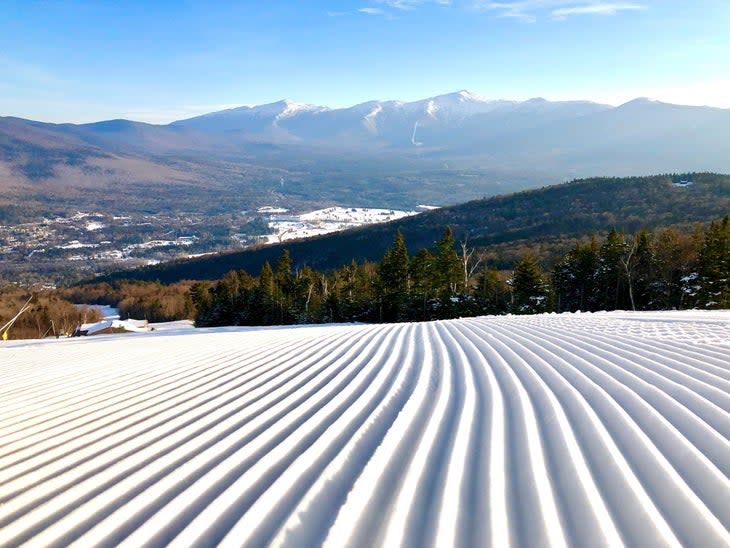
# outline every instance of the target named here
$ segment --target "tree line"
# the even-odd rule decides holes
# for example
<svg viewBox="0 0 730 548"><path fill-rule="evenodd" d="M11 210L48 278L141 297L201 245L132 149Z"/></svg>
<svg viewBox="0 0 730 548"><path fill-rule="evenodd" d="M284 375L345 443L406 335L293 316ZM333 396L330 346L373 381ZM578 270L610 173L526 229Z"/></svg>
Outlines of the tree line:
<svg viewBox="0 0 730 548"><path fill-rule="evenodd" d="M516 263L511 272L498 271L488 266L486 251L469 246L467 239L457 243L449 226L433 249L423 248L413 255L409 253L404 237L399 231L380 261L358 263L354 261L331 272L319 272L307 266L293 271L290 253L285 249L273 266L266 261L256 277L242 270L230 272L217 282L197 282L190 287L190 300L194 307L196 326L245 325L270 325L333 322L383 322L418 321L490 314L612 310L653 310L699 308L730 308L730 215L704 229L698 226L690 235L672 229L644 230L630 236L613 229L601 240L594 237L555 259L546 271L529 253Z"/></svg>
<svg viewBox="0 0 730 548"><path fill-rule="evenodd" d="M189 291L194 282L186 281L165 285L158 282L148 282L133 280L119 280L111 283L105 282L58 289L55 293L61 298L74 303L109 305L118 308L120 318L146 319L150 322L164 322L182 319L192 319L195 315L195 310L190 298Z"/></svg>

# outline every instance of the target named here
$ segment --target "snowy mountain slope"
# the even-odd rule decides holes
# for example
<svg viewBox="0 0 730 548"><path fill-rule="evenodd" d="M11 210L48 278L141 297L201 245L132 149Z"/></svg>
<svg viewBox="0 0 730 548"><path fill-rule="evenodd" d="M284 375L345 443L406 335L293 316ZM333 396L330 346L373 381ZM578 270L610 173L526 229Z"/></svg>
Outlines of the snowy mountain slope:
<svg viewBox="0 0 730 548"><path fill-rule="evenodd" d="M418 129L431 128L429 146L441 145L456 138L463 140L459 134L463 125L470 120L477 120L480 128L493 117L503 126L509 127L513 116L521 120L526 114L534 124L606 110L609 106L583 101L554 103L543 100L520 101L487 99L467 90L410 102L396 101L371 101L347 108L334 109L296 103L289 100L253 107L239 107L175 122L170 127L220 132L239 132L251 135L258 134L272 139L285 138L281 131L286 131L286 137L303 142L313 142L343 145L352 144L389 144L393 146L411 146L417 144Z"/></svg>
<svg viewBox="0 0 730 548"><path fill-rule="evenodd" d="M255 106L244 106L210 113L169 124L174 127L188 127L206 131L239 131L249 133L258 132L277 125L280 121L293 117L329 110L325 107L301 103L289 99L285 99L274 103Z"/></svg>
<svg viewBox="0 0 730 548"><path fill-rule="evenodd" d="M730 312L628 313L494 317L420 324L161 331L150 334L11 343L0 346L0 545L144 545L411 546L620 546L728 546L730 534Z"/></svg>

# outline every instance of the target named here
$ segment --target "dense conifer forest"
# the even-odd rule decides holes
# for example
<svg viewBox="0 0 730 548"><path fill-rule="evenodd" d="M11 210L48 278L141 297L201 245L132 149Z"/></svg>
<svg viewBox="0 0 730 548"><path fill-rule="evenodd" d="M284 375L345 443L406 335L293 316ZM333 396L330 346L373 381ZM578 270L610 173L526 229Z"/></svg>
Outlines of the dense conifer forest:
<svg viewBox="0 0 730 548"><path fill-rule="evenodd" d="M332 322L387 322L433 320L487 314L593 311L604 310L659 310L693 308L730 308L730 215L685 235L673 229L644 230L630 236L612 229L604 239L577 245L545 270L529 252L508 272L495 271L483 262L483 252L455 242L451 228L447 227L434 249L423 248L411 255L402 234L397 231L390 247L379 262L349 263L327 274L307 267L293 272L290 254L285 250L273 266L266 262L257 277L243 271L232 271L216 283L198 282L190 288L190 298L196 310L196 326L240 325L263 325Z"/></svg>

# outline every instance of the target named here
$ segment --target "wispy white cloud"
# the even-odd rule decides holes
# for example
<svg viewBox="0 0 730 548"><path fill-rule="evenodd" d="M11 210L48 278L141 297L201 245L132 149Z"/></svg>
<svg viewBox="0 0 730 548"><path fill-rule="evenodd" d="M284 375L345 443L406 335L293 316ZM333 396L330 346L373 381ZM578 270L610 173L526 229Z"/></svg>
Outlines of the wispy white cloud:
<svg viewBox="0 0 730 548"><path fill-rule="evenodd" d="M370 15L383 16L389 19L397 19L397 13L412 11L427 4L441 6L445 8L453 5L453 0L369 0L370 5L358 8L351 11L342 11L328 10L323 13L329 17L338 17L361 14Z"/></svg>
<svg viewBox="0 0 730 548"><path fill-rule="evenodd" d="M626 3L599 3L595 4L568 7L555 9L551 12L551 16L560 18L575 15L591 14L606 15L613 15L621 11L631 11L648 9L645 5Z"/></svg>
<svg viewBox="0 0 730 548"><path fill-rule="evenodd" d="M382 15L386 13L383 9L375 7L362 7L357 10L358 12L370 15Z"/></svg>
<svg viewBox="0 0 730 548"><path fill-rule="evenodd" d="M618 2L606 0L519 0L498 2L478 0L472 5L476 10L495 13L498 17L508 17L520 19L529 22L534 22L539 18L550 18L558 20L563 20L569 17L579 15L614 15L620 12L643 10L647 9L648 5L635 2Z"/></svg>
<svg viewBox="0 0 730 548"><path fill-rule="evenodd" d="M386 5L392 8L400 10L408 11L416 9L419 6L425 4L435 4L444 6L448 6L452 4L452 0L376 0L377 3Z"/></svg>
<svg viewBox="0 0 730 548"><path fill-rule="evenodd" d="M585 0L513 0L503 1L481 0L465 0L461 1L449 0L370 0L370 5L359 8L353 12L327 11L326 14L331 17L343 16L349 13L357 13L371 15L377 15L395 18L397 13L410 12L427 5L440 6L446 8L453 6L464 9L474 9L478 11L489 12L499 17L514 18L530 22L534 22L541 18L557 20L563 20L569 17L581 15L615 15L620 12L644 10L648 9L647 4L639 1Z"/></svg>

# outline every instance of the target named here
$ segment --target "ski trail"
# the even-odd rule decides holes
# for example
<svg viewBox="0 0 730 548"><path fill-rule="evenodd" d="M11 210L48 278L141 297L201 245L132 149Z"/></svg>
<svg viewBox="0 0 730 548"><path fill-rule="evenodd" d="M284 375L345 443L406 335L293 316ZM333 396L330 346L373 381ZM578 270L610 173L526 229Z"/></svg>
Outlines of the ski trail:
<svg viewBox="0 0 730 548"><path fill-rule="evenodd" d="M418 371L415 365L416 345L415 341L417 329L409 329L406 351L400 366L396 368L397 376L388 392L382 399L379 406L371 414L371 420L367 422L350 439L347 444L320 475L282 526L279 532L272 542L273 546L312 546L321 544L335 517L334 513L344 502L352 485L353 479L360 476L364 467L370 459L414 390ZM229 533L228 537L237 538Z"/></svg>
<svg viewBox="0 0 730 548"><path fill-rule="evenodd" d="M108 449L131 441L148 444L152 441L145 434L154 432L162 418L170 426L175 423L167 422L186 415L179 410L180 404L185 404L185 411L189 410L187 398L191 397L189 384L184 383L180 385L180 395L163 402L149 404L150 415L146 420L135 413L131 415L132 421L121 420L112 424L113 430L103 430L100 437L95 429L90 429L85 437L94 436L91 441L84 439L81 447L92 446L98 454L109 454ZM82 469L76 452L65 453L68 449L62 445L63 454L50 454L52 458L42 471L38 471L39 466L31 460L21 464L34 473L36 483L45 475L54 475L74 469L74 473L65 475L66 479L78 481L78 474ZM193 392L194 399L190 408L200 415L201 411L210 411L206 404L215 401L208 394L209 386L204 386L200 395ZM248 383L255 378L246 371L238 371L238 377L234 376L234 385L229 384L225 387L233 392L238 389L248 390L252 387ZM14 482L9 481L0 489L2 493L14 489ZM28 491L30 486L26 482L18 481L18 489ZM96 454L86 455L85 460L90 460ZM93 460L98 469L101 460ZM49 455L42 454L40 458L47 460ZM284 358L279 365L288 363ZM152 427L147 423L154 421ZM164 434L154 433L158 437Z"/></svg>
<svg viewBox="0 0 730 548"><path fill-rule="evenodd" d="M295 420L298 414L302 421L296 430L286 436L277 437L266 452L266 459L252 459L250 466L241 467L241 472L233 483L222 486L215 499L182 530L173 541L173 545L185 545L191 542L216 543L220 541L220 527L216 525L222 521L228 529L234 526L240 515L240 508L249 510L256 502L303 452L312 446L325 431L334 426L335 422L372 382L382 368L382 356L398 333L391 329L381 329L383 340L370 339L368 351L355 353L344 365L343 375L324 386L315 396L286 416L285 421ZM234 458L234 463L256 450L258 444L250 444ZM275 436L275 432L267 432L261 443L265 442L267 437Z"/></svg>
<svg viewBox="0 0 730 548"><path fill-rule="evenodd" d="M596 356L586 349L577 347L566 339L546 334L542 337L543 344L556 340L555 347L560 349L558 355L572 355L571 363L585 372L593 382L604 389L623 418L619 419L626 427L617 431L615 427L613 435L619 434L623 438L622 451L631 458L632 465L639 469L644 483L651 489L652 497L657 503L662 513L668 516L676 534L686 542L696 537L694 531L699 523L708 524L715 533L715 541L719 547L724 542L730 542L730 535L714 514L698 499L696 494L672 465L673 456L692 449L688 444L673 442L677 430L632 390L633 384L628 385L620 383L606 371L612 369L611 364ZM672 450L663 452L656 446L657 441ZM711 471L714 478L720 477L715 471ZM728 491L724 486L719 493ZM642 427L650 429L648 434Z"/></svg>
<svg viewBox="0 0 730 548"><path fill-rule="evenodd" d="M0 459L0 468L5 468L21 461L26 467L32 465L32 459L39 456L46 460L57 460L60 455L51 451L61 448L63 452L68 453L77 450L79 446L89 445L100 439L108 438L114 430L127 430L129 422L138 422L147 409L153 408L162 397L173 403L176 390L182 399L191 398L198 391L206 391L210 389L210 385L219 382L227 376L240 377L242 373L249 375L253 372L240 370L247 360L241 357L215 361L203 368L194 363L188 366L191 371L182 368L166 375L163 379L144 378L139 384L140 389L135 392L134 387L126 387L117 399L106 399L89 409L94 402L84 402L83 415L79 412L78 407L72 411L67 411L63 421L55 428L47 427L40 433L28 433L29 427L19 438L22 442L21 446L7 445L8 453L14 453L11 460L8 455ZM267 362L259 359L255 354L247 358L259 369L266 366ZM68 432L85 432L84 436L69 436ZM185 391L179 389L183 379ZM1 480L10 472L2 472ZM68 408L75 408L71 401ZM272 349L272 353L277 353L277 349ZM95 433L99 433L95 438L91 435ZM110 430L108 426L115 427Z"/></svg>
<svg viewBox="0 0 730 548"><path fill-rule="evenodd" d="M546 358L547 368L542 377L549 380L556 387L554 375L548 375L552 371L564 377L580 396L576 406L570 409L574 418L573 422L581 431L583 444L590 457L588 461L600 486L600 492L609 505L611 514L620 525L622 537L632 539L640 538L643 545L666 546L681 546L670 527L659 511L642 485L641 477L637 476L608 429L615 421L615 409L610 401L604 402L606 395L602 389L561 357L544 349L542 341L538 341L533 351ZM495 331L494 338L505 333L499 326L484 326L475 321L475 327L488 336L490 328ZM608 410L610 414L607 421L602 421L598 413ZM558 387L565 384L558 375ZM515 331L511 325L509 332Z"/></svg>
<svg viewBox="0 0 730 548"><path fill-rule="evenodd" d="M402 350L388 355L383 353L375 360L379 369L376 376L354 402L350 404L337 422L299 456L269 488L254 503L229 531L221 544L235 546L242 545L259 546L269 542L281 526L281 522L293 512L293 508L303 497L297 497L298 492L305 494L318 479L323 477L323 469L337 459L345 448L347 442L352 440L368 426L367 421L375 412L376 405L385 399L388 391L394 388L398 373L407 373L407 368L392 367L398 363L402 363L408 352L408 347L405 343L410 327L400 326L396 332L395 347ZM331 404L347 394L332 394Z"/></svg>
<svg viewBox="0 0 730 548"><path fill-rule="evenodd" d="M623 363L623 356L614 356L611 361L606 361L606 354L597 349L591 351L581 349L580 354L590 354L597 369L613 373L613 379L622 379L621 388L615 392L626 409L630 411L636 424L646 432L650 432L654 444L659 452L657 456L661 465L666 467L673 481L681 482L680 492L694 501L687 513L698 512L697 519L703 519L710 523L726 541L730 543L730 536L724 528L730 525L730 510L724 496L713 495L721 485L724 492L730 492L730 479L712 463L711 459L688 440L681 430L692 431L704 428L705 432L700 441L714 442L716 449L707 451L717 454L723 467L727 467L727 456L730 452L730 442L709 428L678 401L642 379L631 372L632 367L626 364L620 369L613 363ZM706 492L704 503L710 506L704 511L698 495ZM677 518L676 523L684 523ZM638 408L643 411L631 411ZM565 348L569 343L563 342Z"/></svg>
<svg viewBox="0 0 730 548"><path fill-rule="evenodd" d="M730 538L730 311L663 313L616 313L486 317L423 323L242 329L229 328L54 341L7 341L0 348L0 546L317 546L340 547L679 546L726 547Z"/></svg>
<svg viewBox="0 0 730 548"><path fill-rule="evenodd" d="M509 513L507 507L505 412L502 390L484 354L480 352L476 343L463 335L461 331L453 328L453 324L447 324L454 341L461 345L464 360L470 368L476 382L479 411L474 418L482 423L474 434L473 445L468 449L471 456L471 471L475 480L470 498L471 522L466 532L471 538L462 545L480 546L484 539L490 539L491 546L507 546L511 544L510 535ZM481 522L482 517L487 523Z"/></svg>
<svg viewBox="0 0 730 548"><path fill-rule="evenodd" d="M45 495L41 505L35 492L41 489L27 491L17 498L13 506L18 507L16 513L32 508L32 512L24 516L24 521L37 520L41 524L50 521L63 506L73 501L78 508L53 525L58 529L65 523L77 524L90 521L87 507L80 504L101 493L112 505L117 493L128 498L139 489L147 486L144 477L158 477L163 471L177 468L176 464L188 461L191 453L205 449L214 454L225 449L214 442L222 439L233 445L237 440L229 434L240 429L240 425L262 420L262 415L255 416L268 402L261 394L277 394L286 390L286 385L276 385L269 387L264 383L249 395L259 398L247 406L247 413L240 414L242 403L236 395L227 395L226 407L220 409L226 420L217 422L215 414L210 416L202 410L210 424L201 428L199 421L185 421L180 425L173 423L175 429L172 436L169 431L161 435L152 430L148 436L155 436L156 443L149 445L150 440L145 435L130 440L134 447L144 447L145 451L135 450L122 443L116 451L105 451L104 458L110 464L101 469L86 470L74 468L75 474L83 473L83 482L72 481L68 487L60 491L60 496L53 499ZM288 393L296 397L306 397L306 392L301 391L301 384L297 383ZM308 356L309 360L324 356L332 351L324 344L320 351ZM0 541L13 532L13 528L4 528L0 533ZM11 511L7 505L0 513L0 524L5 511ZM327 376L326 361L320 369ZM64 479L72 480L74 474L65 474ZM305 373L309 363L305 360L303 364ZM178 451L187 447L191 447L180 455ZM193 407L189 410L195 413L201 412ZM292 383L296 381L296 376L287 382ZM99 512L97 500L95 513ZM331 359L339 357L336 352ZM94 465L98 467L97 461L91 461ZM162 422L161 427L165 428L167 424ZM232 411L229 406L237 406Z"/></svg>
<svg viewBox="0 0 730 548"><path fill-rule="evenodd" d="M432 325L424 324L419 329L417 359L420 363L420 374L412 394L378 448L355 482L345 502L341 507L324 541L323 546L348 546L385 545L387 534L399 541L404 538L410 504L418 487L418 478L425 465L430 440L438 427L433 419L443 413L448 395L445 386L446 371L436 361L433 345L434 329ZM418 447L426 447L427 451L419 451ZM388 523L390 527L384 530Z"/></svg>
<svg viewBox="0 0 730 548"><path fill-rule="evenodd" d="M615 546L621 543L621 536L596 484L564 405L570 404L575 395L575 391L565 390L566 386L551 387L541 374L545 365L539 357L533 354L526 354L521 344L513 345L506 336L500 353L511 356L517 374L536 405L545 433L544 437L546 448L551 454L550 462L556 490L561 501L562 519L569 525L571 545L594 545ZM474 333L466 322L460 329Z"/></svg>

